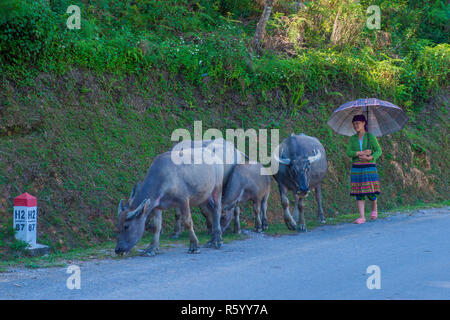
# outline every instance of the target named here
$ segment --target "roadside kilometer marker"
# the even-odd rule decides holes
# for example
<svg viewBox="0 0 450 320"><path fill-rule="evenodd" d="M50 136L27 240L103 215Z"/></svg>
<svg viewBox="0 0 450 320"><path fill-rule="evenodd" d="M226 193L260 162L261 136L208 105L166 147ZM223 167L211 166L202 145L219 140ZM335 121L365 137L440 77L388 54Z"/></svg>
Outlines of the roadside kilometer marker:
<svg viewBox="0 0 450 320"><path fill-rule="evenodd" d="M381 270L379 266L377 265L370 265L369 267L368 265L366 272L367 274L371 274L367 280L366 283L367 288L371 290L374 289L381 289Z"/></svg>
<svg viewBox="0 0 450 320"><path fill-rule="evenodd" d="M76 289L81 289L81 271L79 266L75 265L69 265L66 271L67 274L72 274L67 278L66 283L66 287L71 290Z"/></svg>
<svg viewBox="0 0 450 320"><path fill-rule="evenodd" d="M30 247L36 247L36 237L37 215L37 199L33 196L27 193L24 193L14 199L14 207L13 222L15 233L16 239L24 241L28 243Z"/></svg>

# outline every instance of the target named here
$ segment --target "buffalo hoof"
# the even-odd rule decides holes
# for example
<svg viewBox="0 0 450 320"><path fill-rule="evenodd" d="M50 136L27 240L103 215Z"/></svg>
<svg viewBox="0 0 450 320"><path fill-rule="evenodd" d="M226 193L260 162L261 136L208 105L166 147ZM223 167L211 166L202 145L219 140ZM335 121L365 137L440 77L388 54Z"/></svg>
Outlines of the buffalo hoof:
<svg viewBox="0 0 450 320"><path fill-rule="evenodd" d="M200 249L196 247L197 248L190 248L188 251L189 254L196 254L200 253Z"/></svg>
<svg viewBox="0 0 450 320"><path fill-rule="evenodd" d="M220 249L223 243L222 241L210 241L204 246L210 248Z"/></svg>
<svg viewBox="0 0 450 320"><path fill-rule="evenodd" d="M259 228L255 228L255 232L260 233L262 232L262 228L260 226Z"/></svg>
<svg viewBox="0 0 450 320"><path fill-rule="evenodd" d="M298 232L307 232L306 224L300 224L298 228Z"/></svg>
<svg viewBox="0 0 450 320"><path fill-rule="evenodd" d="M326 224L326 220L324 217L323 219L319 219L319 223L324 224Z"/></svg>
<svg viewBox="0 0 450 320"><path fill-rule="evenodd" d="M156 254L160 253L159 248L151 248L147 249L141 251L141 256L145 256L150 257L156 256Z"/></svg>
<svg viewBox="0 0 450 320"><path fill-rule="evenodd" d="M119 252L121 253L117 253L116 255L123 258L124 257L128 256L129 254L129 252Z"/></svg>
<svg viewBox="0 0 450 320"><path fill-rule="evenodd" d="M262 230L264 231L268 230L268 225L264 225L263 223Z"/></svg>
<svg viewBox="0 0 450 320"><path fill-rule="evenodd" d="M298 228L297 227L296 224L295 224L291 222L286 222L286 225L289 230L294 231Z"/></svg>

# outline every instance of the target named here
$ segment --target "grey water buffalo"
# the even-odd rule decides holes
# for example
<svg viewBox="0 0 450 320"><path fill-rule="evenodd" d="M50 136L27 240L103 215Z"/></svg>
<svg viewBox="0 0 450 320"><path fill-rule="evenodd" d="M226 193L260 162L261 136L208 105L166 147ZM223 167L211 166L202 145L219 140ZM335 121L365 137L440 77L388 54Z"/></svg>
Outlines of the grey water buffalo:
<svg viewBox="0 0 450 320"><path fill-rule="evenodd" d="M213 140L200 140L196 141L192 140L184 140L173 146L170 150L176 150L180 151L193 148L197 146L210 149L222 162L224 171L222 185L225 186L235 165L239 163L243 163L245 161L246 155L234 147L233 144L221 138ZM172 234L172 238L178 238L182 231L181 214L180 210L176 207L174 230ZM207 213L200 207L200 211L206 220L208 233L212 232L211 222L209 218L209 214Z"/></svg>
<svg viewBox="0 0 450 320"><path fill-rule="evenodd" d="M118 209L118 228L119 234L115 252L119 254L129 252L142 237L147 219L153 219L154 231L153 242L143 253L147 255L155 255L159 248L159 238L161 230L162 216L162 210L173 208L179 208L185 226L189 231L190 245L188 253L199 253L198 240L194 231L191 213L191 207L200 206L204 211L209 213L212 224L212 232L210 245L220 248L222 241L220 223L222 190L223 172L223 165L206 163L196 164L175 163L172 158L173 150L156 156L149 168L143 182L135 185L127 205L121 200ZM198 151L203 155L207 155L211 159L220 160L215 157L208 148L201 148L197 149L184 150L180 153L193 159L193 155Z"/></svg>
<svg viewBox="0 0 450 320"><path fill-rule="evenodd" d="M278 184L282 205L284 212L284 219L286 224L289 229L294 230L298 227L299 231L307 232L304 214L304 199L308 194L311 189L315 189L315 195L318 207L318 218L321 223L325 223L322 205L321 183L327 172L327 162L325 150L323 146L317 138L308 136L304 134L292 135L281 142L279 146L279 152L273 152L274 160L279 162L279 168L274 177ZM289 209L289 201L287 194L288 189L294 193L295 201L294 215L295 219L291 216Z"/></svg>
<svg viewBox="0 0 450 320"><path fill-rule="evenodd" d="M243 203L251 200L253 203L253 208L255 215L255 231L260 232L268 229L267 218L267 202L270 192L270 174L262 175L260 171L266 169L259 163L251 164L252 163L239 164L234 167L226 187L223 191L222 203L223 211L221 218L222 233L227 229L234 216L234 233L240 233L240 228L239 213L240 215L239 203Z"/></svg>

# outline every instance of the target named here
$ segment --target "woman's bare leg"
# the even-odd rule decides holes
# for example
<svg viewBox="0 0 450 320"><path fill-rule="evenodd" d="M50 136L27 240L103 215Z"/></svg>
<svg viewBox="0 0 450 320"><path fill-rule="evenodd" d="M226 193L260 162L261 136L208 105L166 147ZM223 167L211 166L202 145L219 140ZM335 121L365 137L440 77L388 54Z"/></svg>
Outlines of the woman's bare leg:
<svg viewBox="0 0 450 320"><path fill-rule="evenodd" d="M372 212L377 212L377 199L373 201L371 201L372 203Z"/></svg>
<svg viewBox="0 0 450 320"><path fill-rule="evenodd" d="M363 200L357 200L357 206L359 211L360 217L361 219L365 220L365 201Z"/></svg>

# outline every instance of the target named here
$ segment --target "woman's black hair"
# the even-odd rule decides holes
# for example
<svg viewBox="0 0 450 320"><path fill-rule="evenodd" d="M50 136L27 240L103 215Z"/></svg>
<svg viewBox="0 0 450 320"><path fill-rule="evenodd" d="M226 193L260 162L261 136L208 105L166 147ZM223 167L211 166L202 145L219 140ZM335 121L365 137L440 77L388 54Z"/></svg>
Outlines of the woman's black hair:
<svg viewBox="0 0 450 320"><path fill-rule="evenodd" d="M364 115L360 114L361 115L355 115L352 120L352 122L359 121L364 121L365 123L364 128L366 132L368 132L367 121Z"/></svg>

